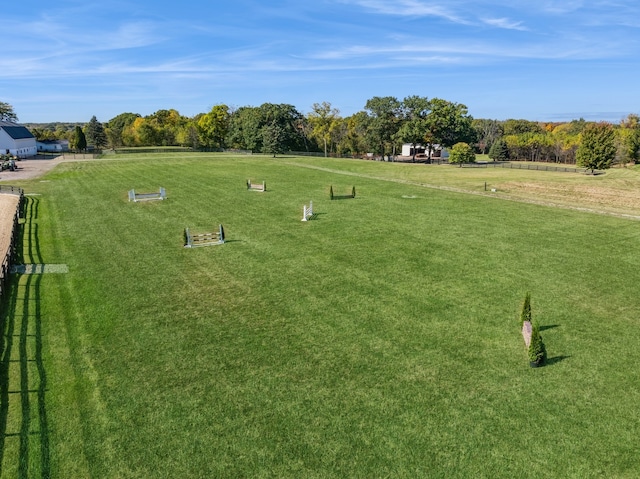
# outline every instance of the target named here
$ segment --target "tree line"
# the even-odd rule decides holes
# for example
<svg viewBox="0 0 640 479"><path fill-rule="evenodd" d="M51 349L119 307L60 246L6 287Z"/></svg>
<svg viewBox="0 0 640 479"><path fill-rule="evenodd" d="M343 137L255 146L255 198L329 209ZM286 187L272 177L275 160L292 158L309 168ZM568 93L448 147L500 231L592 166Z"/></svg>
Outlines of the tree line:
<svg viewBox="0 0 640 479"><path fill-rule="evenodd" d="M327 156L361 156L370 152L377 156L396 156L403 144L422 145L429 154L438 146L452 149L457 143L470 145L474 153L486 154L494 160L518 160L576 164L588 167L594 160L584 158L590 150L607 156L603 164L640 162L640 117L632 113L618 124L589 122L581 119L564 122L538 122L521 119L498 120L473 118L464 104L413 95L400 100L393 96L375 97L368 100L361 111L344 117L329 102L315 103L307 114L302 114L293 105L265 103L259 106L230 107L224 104L214 105L209 112L186 117L174 109L157 111L146 116L135 113L123 113L102 124L94 117L86 124L59 123L31 125L31 130L38 139L68 139L74 148L82 149L84 143L97 149L148 146L179 146L208 150L237 149L272 154L288 152L321 152ZM9 105L1 102L2 110L13 120L17 119ZM469 159L468 151L460 158Z"/></svg>

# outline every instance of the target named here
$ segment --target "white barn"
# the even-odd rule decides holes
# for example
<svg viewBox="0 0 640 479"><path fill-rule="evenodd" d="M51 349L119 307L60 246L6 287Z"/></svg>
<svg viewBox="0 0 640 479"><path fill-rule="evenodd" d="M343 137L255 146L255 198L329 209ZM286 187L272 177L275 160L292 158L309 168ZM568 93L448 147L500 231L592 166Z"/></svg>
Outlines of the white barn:
<svg viewBox="0 0 640 479"><path fill-rule="evenodd" d="M37 142L37 150L44 152L64 152L69 150L69 140L42 140Z"/></svg>
<svg viewBox="0 0 640 479"><path fill-rule="evenodd" d="M25 158L35 156L37 152L36 140L32 133L25 127L9 121L0 121L0 154L10 154L21 158Z"/></svg>

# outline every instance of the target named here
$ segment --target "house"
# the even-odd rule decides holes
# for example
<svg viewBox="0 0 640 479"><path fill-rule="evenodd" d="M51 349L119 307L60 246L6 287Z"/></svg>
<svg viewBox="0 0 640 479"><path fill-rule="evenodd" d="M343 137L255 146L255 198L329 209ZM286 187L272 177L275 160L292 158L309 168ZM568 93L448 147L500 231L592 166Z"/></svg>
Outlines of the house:
<svg viewBox="0 0 640 479"><path fill-rule="evenodd" d="M440 158L445 159L449 157L449 153L447 149L442 147L436 143L431 146L431 158ZM401 155L407 157L413 157L414 153L414 144L402 144L402 151ZM427 147L420 144L415 144L415 152L416 156L420 155L429 156L427 151Z"/></svg>
<svg viewBox="0 0 640 479"><path fill-rule="evenodd" d="M13 155L19 158L34 157L37 153L36 139L29 130L25 127L9 121L0 121L0 154L8 154Z"/></svg>
<svg viewBox="0 0 640 479"><path fill-rule="evenodd" d="M42 152L64 152L69 150L69 140L38 140L37 143L37 151Z"/></svg>

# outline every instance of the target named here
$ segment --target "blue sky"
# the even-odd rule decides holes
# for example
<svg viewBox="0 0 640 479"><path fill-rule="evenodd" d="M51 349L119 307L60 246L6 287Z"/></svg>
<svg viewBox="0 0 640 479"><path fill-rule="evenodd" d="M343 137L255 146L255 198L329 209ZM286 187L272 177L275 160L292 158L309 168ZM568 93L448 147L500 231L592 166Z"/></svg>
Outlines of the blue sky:
<svg viewBox="0 0 640 479"><path fill-rule="evenodd" d="M12 104L21 122L88 121L94 114L102 123L125 111L148 115L160 109L174 109L189 117L222 103L232 107L257 106L265 102L293 104L302 114L310 111L313 103L328 101L345 116L363 109L367 100L375 96L394 96L401 99L412 94L466 104L472 117L497 119L520 118L543 121L566 121L579 118L617 122L630 113L640 113L640 3L633 0L589 1L423 0L195 0L183 2L159 0L56 0L20 0L3 5L0 64L0 100Z"/></svg>

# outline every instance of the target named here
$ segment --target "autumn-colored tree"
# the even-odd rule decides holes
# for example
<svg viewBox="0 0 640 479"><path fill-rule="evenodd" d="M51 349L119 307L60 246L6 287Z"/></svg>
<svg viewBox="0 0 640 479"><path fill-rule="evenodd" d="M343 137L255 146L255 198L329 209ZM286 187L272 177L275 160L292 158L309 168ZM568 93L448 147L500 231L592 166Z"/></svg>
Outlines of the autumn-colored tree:
<svg viewBox="0 0 640 479"><path fill-rule="evenodd" d="M620 123L620 127L617 131L618 141L618 150L621 162L626 163L630 162L637 163L640 161L640 116L635 114L631 114Z"/></svg>
<svg viewBox="0 0 640 479"><path fill-rule="evenodd" d="M475 154L472 147L468 144L463 142L459 142L454 145L451 149L449 153L449 162L453 164L459 164L461 167L463 163L475 163Z"/></svg>
<svg viewBox="0 0 640 479"><path fill-rule="evenodd" d="M332 146L334 142L334 138L339 130L341 120L338 109L332 107L329 102L323 102L312 104L312 111L307 114L307 121L311 128L310 136L323 145L325 158L328 152L328 146Z"/></svg>
<svg viewBox="0 0 640 479"><path fill-rule="evenodd" d="M200 134L200 138L203 145L207 147L220 148L225 148L225 140L229 131L230 112L228 105L220 104L212 107L210 112L199 117L197 124Z"/></svg>
<svg viewBox="0 0 640 479"><path fill-rule="evenodd" d="M108 143L113 149L121 146L134 146L134 144L131 140L131 134L128 135L126 131L134 122L137 118L141 118L141 114L126 112L128 113L122 113L113 118L106 123L106 134L108 139Z"/></svg>
<svg viewBox="0 0 640 479"><path fill-rule="evenodd" d="M576 162L578 166L583 167L592 171L596 170L601 170L609 168L616 155L615 133L613 127L610 123L602 122L587 125L582 134L581 142L576 153Z"/></svg>
<svg viewBox="0 0 640 479"><path fill-rule="evenodd" d="M367 152L366 133L370 119L369 115L365 111L360 111L344 119L342 123L342 126L344 130L339 146L342 151L349 151L354 156Z"/></svg>

